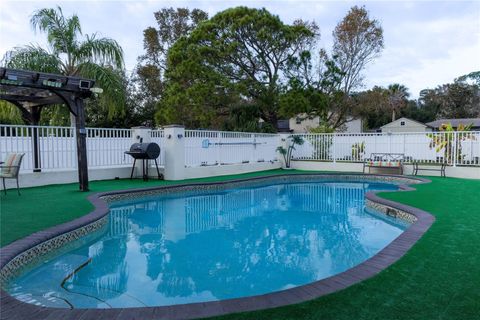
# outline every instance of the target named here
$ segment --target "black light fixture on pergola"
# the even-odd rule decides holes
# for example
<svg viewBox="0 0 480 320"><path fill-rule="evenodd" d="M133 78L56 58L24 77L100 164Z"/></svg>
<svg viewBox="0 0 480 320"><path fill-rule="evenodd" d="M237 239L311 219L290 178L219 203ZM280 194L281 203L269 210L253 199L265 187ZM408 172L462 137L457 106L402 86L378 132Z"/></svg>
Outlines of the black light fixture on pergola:
<svg viewBox="0 0 480 320"><path fill-rule="evenodd" d="M5 68L0 68L0 99L10 102L19 108L23 118L32 118L36 116L35 112L39 112L40 108L48 105L65 104L75 117L75 124L77 148L78 171L80 190L84 191L88 191L88 170L86 148L86 135L84 106L83 99L91 97L94 80L39 72ZM34 154L35 168L38 168L39 159L38 148L38 136L34 133Z"/></svg>

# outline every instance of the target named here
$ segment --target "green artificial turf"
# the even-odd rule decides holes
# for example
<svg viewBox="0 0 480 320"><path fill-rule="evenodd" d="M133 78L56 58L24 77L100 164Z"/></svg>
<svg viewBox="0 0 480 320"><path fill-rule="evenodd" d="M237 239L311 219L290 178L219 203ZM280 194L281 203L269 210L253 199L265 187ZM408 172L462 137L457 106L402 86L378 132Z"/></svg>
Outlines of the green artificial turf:
<svg viewBox="0 0 480 320"><path fill-rule="evenodd" d="M383 193L382 197L417 207L430 212L436 216L436 222L405 256L396 263L376 276L339 292L304 303L267 310L223 316L217 319L403 319L480 319L480 180L429 177L433 183L415 186L417 191L407 192ZM0 242L2 246L36 231L73 219L89 212L93 208L85 198L92 192L164 185L178 182L151 180L147 182L136 180L111 180L107 181L91 182L91 191L87 193L79 192L77 184L59 185L22 189L22 196L18 197L14 190L10 190L7 196L0 195ZM297 173L293 171L274 170L257 173L181 181L207 182L280 173Z"/></svg>

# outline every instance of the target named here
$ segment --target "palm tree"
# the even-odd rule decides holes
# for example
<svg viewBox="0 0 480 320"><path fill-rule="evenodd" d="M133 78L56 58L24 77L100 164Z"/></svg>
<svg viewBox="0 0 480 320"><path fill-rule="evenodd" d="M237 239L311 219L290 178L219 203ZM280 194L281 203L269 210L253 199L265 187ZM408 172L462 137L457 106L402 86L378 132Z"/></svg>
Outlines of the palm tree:
<svg viewBox="0 0 480 320"><path fill-rule="evenodd" d="M390 108L392 112L392 122L396 120L396 116L399 111L402 107L406 106L407 102L407 98L409 97L408 89L404 85L398 84L390 84L387 89L388 99L388 103Z"/></svg>
<svg viewBox="0 0 480 320"><path fill-rule="evenodd" d="M290 166L292 155L293 150L295 150L295 145L303 145L304 143L304 139L299 135L292 135L287 138L289 138L291 142L286 150L283 146L281 146L277 147L276 151L280 153L283 156L285 163L286 168L290 168Z"/></svg>
<svg viewBox="0 0 480 320"><path fill-rule="evenodd" d="M100 105L107 110L109 118L124 111L125 90L122 80L122 72L124 64L123 51L119 44L114 39L99 37L95 34L83 36L79 19L75 14L69 17L64 16L61 7L56 8L47 8L36 11L31 18L30 22L33 29L46 33L49 46L48 50L34 45L22 47L17 47L6 53L3 60L6 67L61 74L68 76L77 76L96 80L96 85L103 89L103 93L100 98ZM32 124L39 124L41 107L36 110L30 110L31 119L23 119Z"/></svg>

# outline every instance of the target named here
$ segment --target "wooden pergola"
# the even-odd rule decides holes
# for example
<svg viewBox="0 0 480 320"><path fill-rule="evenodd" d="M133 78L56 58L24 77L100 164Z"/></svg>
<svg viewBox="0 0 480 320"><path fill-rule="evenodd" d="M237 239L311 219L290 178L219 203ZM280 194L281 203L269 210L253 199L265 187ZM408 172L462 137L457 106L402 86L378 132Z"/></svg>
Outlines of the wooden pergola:
<svg viewBox="0 0 480 320"><path fill-rule="evenodd" d="M78 172L80 190L84 191L88 191L88 171L86 147L86 137L84 105L83 100L91 96L94 80L39 72L5 68L0 68L0 99L10 102L19 108L24 119L31 119L36 116L35 111L39 113L42 106L64 104L69 108L71 114L75 115L75 124L77 148ZM35 168L38 168L39 158L37 145L38 143L38 135L33 134Z"/></svg>

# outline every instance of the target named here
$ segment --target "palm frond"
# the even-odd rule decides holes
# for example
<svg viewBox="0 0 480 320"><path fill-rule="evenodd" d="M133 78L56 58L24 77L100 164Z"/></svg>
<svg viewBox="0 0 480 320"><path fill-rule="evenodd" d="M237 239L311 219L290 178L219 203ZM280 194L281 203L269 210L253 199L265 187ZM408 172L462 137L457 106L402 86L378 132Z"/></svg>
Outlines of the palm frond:
<svg viewBox="0 0 480 320"><path fill-rule="evenodd" d="M74 15L68 18L64 17L62 9L59 7L55 8L46 8L36 11L31 18L30 23L34 30L38 30L46 33L48 42L55 52L64 53L70 52L75 46L77 34L81 34L81 28L78 16Z"/></svg>
<svg viewBox="0 0 480 320"><path fill-rule="evenodd" d="M276 151L285 156L287 154L287 150L283 147L282 146L278 146L276 149Z"/></svg>
<svg viewBox="0 0 480 320"><path fill-rule="evenodd" d="M46 33L48 42L55 51L62 51L62 47L65 47L64 39L65 25L65 20L61 8L58 8L58 11L52 8L45 8L37 11L32 15L30 22L33 29Z"/></svg>
<svg viewBox="0 0 480 320"><path fill-rule="evenodd" d="M81 26L79 18L76 14L74 14L69 18L67 20L67 28L71 34L82 34Z"/></svg>
<svg viewBox="0 0 480 320"><path fill-rule="evenodd" d="M108 66L99 65L91 62L84 62L78 66L79 74L83 77L89 78L95 80L95 85L102 88L103 92L100 97L101 104L108 113L110 119L117 115L123 114L125 110L126 89L121 76L120 72Z"/></svg>
<svg viewBox="0 0 480 320"><path fill-rule="evenodd" d="M49 32L57 29L62 26L63 22L64 22L62 8L58 7L58 15L56 10L52 8L44 8L37 11L33 14L30 20L30 23L33 29L45 32Z"/></svg>
<svg viewBox="0 0 480 320"><path fill-rule="evenodd" d="M75 55L78 60L82 62L91 62L102 65L111 65L118 69L122 69L124 65L123 50L119 44L114 40L110 38L96 38L96 34L90 35L92 36L87 35L85 41L81 43Z"/></svg>
<svg viewBox="0 0 480 320"><path fill-rule="evenodd" d="M14 105L6 101L2 100L0 100L0 122L3 124L24 124L23 120L22 119L21 113L18 108Z"/></svg>
<svg viewBox="0 0 480 320"><path fill-rule="evenodd" d="M50 53L41 47L31 46L27 46L25 47L19 47L7 52L3 58L2 63L5 67L51 73L60 73L62 63L58 56Z"/></svg>
<svg viewBox="0 0 480 320"><path fill-rule="evenodd" d="M293 145L297 144L298 145L303 145L304 141L304 139L300 136L296 135L292 135L291 137Z"/></svg>

